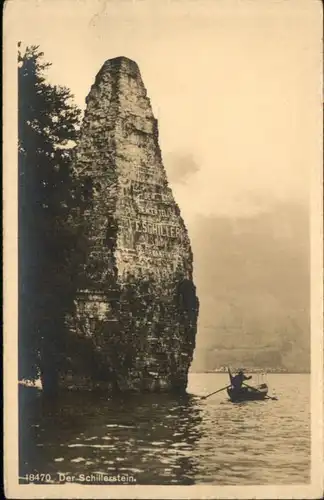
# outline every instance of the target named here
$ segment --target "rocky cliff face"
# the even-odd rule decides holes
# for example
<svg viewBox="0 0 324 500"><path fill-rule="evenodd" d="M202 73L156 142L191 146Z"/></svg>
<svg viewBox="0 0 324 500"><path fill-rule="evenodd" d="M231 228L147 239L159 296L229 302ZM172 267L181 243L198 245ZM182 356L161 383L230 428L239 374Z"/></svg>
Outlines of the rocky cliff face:
<svg viewBox="0 0 324 500"><path fill-rule="evenodd" d="M192 278L192 254L187 231L168 183L158 142L158 129L137 64L124 56L107 61L99 72L87 98L87 106L75 159L75 171L82 189L83 203L78 212L84 224L83 238L85 243L82 268L78 278L79 292L75 301L76 308L74 316L69 319L71 337L67 343L67 368L62 375L62 383L90 387L97 386L120 391L160 391L185 390L187 383L187 375L193 354L197 326L198 302Z"/></svg>

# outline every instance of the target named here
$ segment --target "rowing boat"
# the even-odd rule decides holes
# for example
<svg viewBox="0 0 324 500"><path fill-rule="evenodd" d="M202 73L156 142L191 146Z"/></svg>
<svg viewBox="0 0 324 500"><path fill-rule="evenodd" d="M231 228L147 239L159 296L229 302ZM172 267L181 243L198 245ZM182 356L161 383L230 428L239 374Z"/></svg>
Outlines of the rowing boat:
<svg viewBox="0 0 324 500"><path fill-rule="evenodd" d="M227 389L228 396L232 402L238 402L256 400L264 400L267 396L268 391L268 387L266 384L262 384L254 388L245 386L238 389L231 387Z"/></svg>
<svg viewBox="0 0 324 500"><path fill-rule="evenodd" d="M239 402L257 400L278 400L277 396L268 396L268 387L266 383L258 384L255 388L245 383L243 380L247 380L251 378L244 376L243 370L239 371L238 376L241 375L241 378L237 379L236 377L233 377L230 368L228 368L231 383L230 384L207 395L202 397L202 399L206 399L211 396L220 392L226 390L232 402Z"/></svg>

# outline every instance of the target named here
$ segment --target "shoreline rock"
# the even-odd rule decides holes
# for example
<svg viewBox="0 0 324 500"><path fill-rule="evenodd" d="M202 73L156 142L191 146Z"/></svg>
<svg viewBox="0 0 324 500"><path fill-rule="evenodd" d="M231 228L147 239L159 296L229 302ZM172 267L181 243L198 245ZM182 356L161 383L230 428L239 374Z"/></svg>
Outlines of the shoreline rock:
<svg viewBox="0 0 324 500"><path fill-rule="evenodd" d="M188 373L194 352L199 304L193 279L193 257L187 230L168 183L158 140L158 127L137 64L126 57L119 57L105 62L98 74L86 100L87 105L75 157L75 172L82 191L82 205L75 210L74 224L83 223L83 262L78 278L78 291L75 301L75 313L67 319L70 333L66 343L67 356L66 369L60 373L60 386L72 384L78 386L101 387L108 391L127 392L154 392L185 391Z"/></svg>

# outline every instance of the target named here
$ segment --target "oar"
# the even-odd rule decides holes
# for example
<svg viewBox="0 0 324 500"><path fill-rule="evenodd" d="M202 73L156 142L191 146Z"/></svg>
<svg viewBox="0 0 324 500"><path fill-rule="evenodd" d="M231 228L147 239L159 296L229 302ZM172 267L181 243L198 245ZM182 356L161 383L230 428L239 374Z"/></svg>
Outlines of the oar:
<svg viewBox="0 0 324 500"><path fill-rule="evenodd" d="M261 393L263 392L254 387L250 386L247 384L243 382L242 384L249 388L254 390L260 393ZM278 400L278 398L277 397L273 397L266 395L265 398L273 400Z"/></svg>
<svg viewBox="0 0 324 500"><path fill-rule="evenodd" d="M228 385L218 390L207 395L202 397L201 399L205 399L212 395L213 395L226 389L232 386L230 385Z"/></svg>

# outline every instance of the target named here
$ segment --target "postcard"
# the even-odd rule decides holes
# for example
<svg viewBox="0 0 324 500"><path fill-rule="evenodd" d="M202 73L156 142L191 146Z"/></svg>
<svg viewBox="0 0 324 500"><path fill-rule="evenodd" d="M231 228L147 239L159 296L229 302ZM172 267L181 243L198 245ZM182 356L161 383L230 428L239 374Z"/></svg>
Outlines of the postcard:
<svg viewBox="0 0 324 500"><path fill-rule="evenodd" d="M55 0L7 0L4 9L4 440L5 490L7 498L242 499L254 498L317 499L323 496L323 92L322 4L314 0Z"/></svg>

